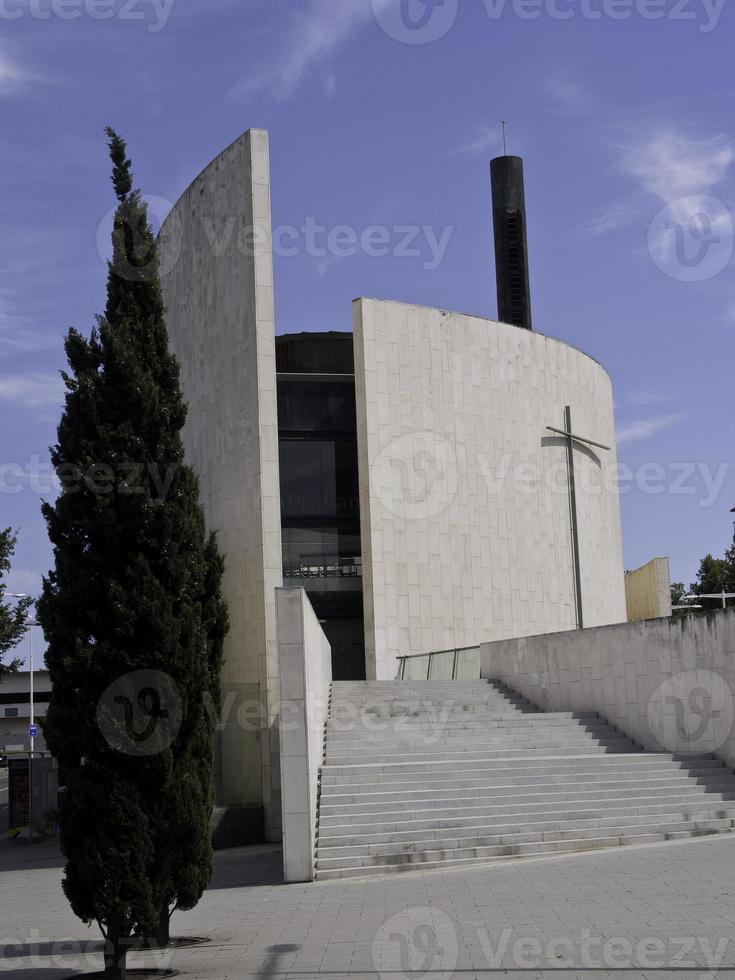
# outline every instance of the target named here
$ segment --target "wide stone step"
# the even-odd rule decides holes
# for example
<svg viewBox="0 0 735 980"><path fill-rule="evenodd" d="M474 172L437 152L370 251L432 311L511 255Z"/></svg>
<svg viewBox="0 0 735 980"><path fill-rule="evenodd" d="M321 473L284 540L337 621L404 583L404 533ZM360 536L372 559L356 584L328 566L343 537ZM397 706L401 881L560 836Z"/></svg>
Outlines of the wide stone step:
<svg viewBox="0 0 735 980"><path fill-rule="evenodd" d="M342 691L353 690L357 691L370 690L392 691L398 688L403 689L415 688L456 689L482 689L486 691L499 690L499 684L487 680L473 679L441 680L408 679L404 680L333 681L332 686L333 691Z"/></svg>
<svg viewBox="0 0 735 980"><path fill-rule="evenodd" d="M518 739L511 742L507 741L453 739L432 741L422 740L402 740L393 744L393 751L389 752L387 747L364 744L348 747L332 746L328 741L326 747L326 762L336 764L356 763L361 760L365 763L376 763L398 758L406 760L425 759L430 755L438 759L470 759L474 755L483 755L488 758L510 758L537 753L567 755L571 753L582 754L596 754L608 751L621 753L627 749L641 751L631 741L622 737L596 738L580 736L569 736L562 739Z"/></svg>
<svg viewBox="0 0 735 980"><path fill-rule="evenodd" d="M551 733L547 736L529 734L510 738L476 737L472 736L460 737L427 734L413 738L408 737L402 733L392 741L367 738L341 743L327 742L327 758L360 754L366 762L375 756L384 755L392 748L397 753L412 753L430 748L442 752L456 750L473 752L486 749L490 752L507 750L509 756L520 751L546 748L553 749L576 746L581 749L588 745L593 747L616 745L624 746L632 743L619 734L606 732L598 734L579 732Z"/></svg>
<svg viewBox="0 0 735 980"><path fill-rule="evenodd" d="M414 711L418 712L430 710L436 712L447 709L470 714L476 711L485 713L504 714L533 717L545 714L536 709L530 710L524 702L513 702L506 699L489 699L485 697L443 697L433 698L417 695L411 698L401 697L392 698L338 699L332 698L330 704L331 715L346 711L393 710Z"/></svg>
<svg viewBox="0 0 735 980"><path fill-rule="evenodd" d="M461 794L428 794L417 799L395 797L384 799L357 802L324 800L319 806L320 819L328 819L338 814L358 818L376 814L388 814L400 810L408 815L440 811L456 805L466 805L468 809L491 800L496 806L513 801L513 805L527 805L553 803L569 803L574 805L610 799L619 793L625 799L653 800L678 794L684 796L700 796L706 793L722 795L729 794L735 799L735 785L732 781L704 786L662 781L658 786L633 784L623 787L607 785L599 789L557 788L545 787L544 791L508 792L509 788L491 795L481 792L468 792Z"/></svg>
<svg viewBox="0 0 735 980"><path fill-rule="evenodd" d="M687 836L699 836L732 831L732 821L703 821L695 823L682 821L677 823L664 824L655 828L645 825L620 828L620 832L579 831L577 836L571 836L550 840L522 840L473 845L460 844L457 840L444 847L348 855L343 857L317 857L317 871L340 870L389 864L420 864L443 860L471 859L548 854L570 850L579 851L626 844L649 843L670 839L673 834L677 840Z"/></svg>
<svg viewBox="0 0 735 980"><path fill-rule="evenodd" d="M723 763L711 756L701 757L678 757L668 753L648 753L628 751L622 754L597 755L583 754L567 757L549 756L507 759L494 759L478 758L467 761L474 771L496 771L511 770L518 772L585 770L595 770L601 767L636 766L646 766L666 761L672 765L685 767L693 763L699 766L710 766L714 768L723 768ZM455 773L460 771L454 760L444 761L429 760L422 762L395 762L375 764L357 763L353 765L325 765L322 769L322 780L338 780L344 777L366 779L401 778L405 775L412 777L425 774Z"/></svg>
<svg viewBox="0 0 735 980"><path fill-rule="evenodd" d="M393 855L418 854L429 852L459 850L531 843L587 839L611 836L626 836L653 833L670 833L703 828L719 831L732 831L734 824L733 818L712 818L690 819L685 816L664 814L648 820L634 817L617 825L599 826L581 826L573 822L556 830L531 830L524 828L513 829L503 833L446 836L432 839L405 842L369 843L347 846L319 847L318 860L323 865L334 860L342 860L356 864L356 859L380 858Z"/></svg>
<svg viewBox="0 0 735 980"><path fill-rule="evenodd" d="M347 848L364 847L374 844L397 845L454 839L462 840L492 836L504 836L529 833L536 834L570 833L570 827L582 830L595 829L627 828L632 825L658 825L664 822L695 821L735 821L735 805L723 805L724 809L719 808L690 810L681 808L661 807L639 812L622 811L606 816L585 816L589 811L556 814L554 820L544 815L522 821L465 822L460 819L442 822L442 826L434 826L382 833L352 833L348 827L341 833L321 836L318 851L327 856Z"/></svg>
<svg viewBox="0 0 735 980"><path fill-rule="evenodd" d="M354 753L330 753L327 745L327 763L333 765L356 765L367 762L374 765L395 761L397 754L403 761L412 763L429 762L435 759L444 761L453 760L457 764L485 759L502 759L509 760L548 757L550 747L545 745L539 748L520 748L516 750L502 749L489 750L485 749L477 750L460 749L446 750L404 751L387 754L370 754L368 758ZM557 756L603 755L607 753L620 755L625 752L637 753L642 750L633 743L626 742L608 746L593 744L573 745L555 748L553 753Z"/></svg>
<svg viewBox="0 0 735 980"><path fill-rule="evenodd" d="M564 776L549 774L533 777L470 779L436 780L418 784L405 783L387 786L378 784L360 785L322 784L321 798L324 803L365 802L389 800L421 800L434 795L437 799L455 796L493 796L503 791L517 789L521 795L526 791L543 792L546 788L561 787L571 791L580 785L602 789L617 789L622 791L629 787L650 788L655 790L658 786L679 783L706 787L714 783L718 785L735 785L735 775L724 769L716 774L711 770L693 771L665 769L659 772L644 770L632 773L584 774L571 774Z"/></svg>
<svg viewBox="0 0 735 980"><path fill-rule="evenodd" d="M471 730L445 731L438 725L433 729L422 731L412 731L405 727L394 726L393 731L385 733L365 732L347 733L339 737L327 737L328 748L341 751L353 745L363 747L366 743L379 750L430 740L434 743L440 738L451 745L455 743L466 744L470 747L486 744L514 747L532 742L546 741L550 746L570 740L579 741L605 739L630 740L618 730L606 727L593 731L588 731L579 726L571 726L557 730L546 730L534 728L521 728L511 733L492 730Z"/></svg>
<svg viewBox="0 0 735 980"><path fill-rule="evenodd" d="M391 713L397 708L404 708L404 706L385 705L367 706L357 708L353 705L345 706L338 713L332 712L327 722L328 729L359 718L368 722L380 717L400 717L418 724L431 724L438 718L442 720L482 724L494 723L531 724L542 725L562 721L596 721L604 723L599 714L566 712L534 713L506 711L500 712L489 709L485 706L469 710L464 707L456 708L440 704L429 706L423 711L413 709L410 714L400 713Z"/></svg>
<svg viewBox="0 0 735 980"><path fill-rule="evenodd" d="M704 802L705 808L711 808L713 798L721 802L735 799L735 793L728 790L719 791L713 788L704 793L698 786L676 785L659 791L655 797L633 791L622 794L588 793L530 794L520 799L516 794L509 797L494 797L492 802L478 798L454 798L451 806L446 802L423 803L419 806L395 808L390 805L319 807L319 830L331 824L367 825L371 823L396 824L414 820L432 819L439 820L445 817L455 817L464 813L468 818L474 816L491 816L495 814L518 815L548 811L571 811L594 807L601 811L616 805L638 806L648 804L697 806Z"/></svg>
<svg viewBox="0 0 735 980"><path fill-rule="evenodd" d="M371 773L361 772L359 766L340 770L339 774L332 773L332 767L324 767L321 772L321 786L323 792L339 786L346 792L358 791L364 788L380 786L407 789L421 789L436 785L490 785L502 779L514 784L527 785L537 781L548 781L562 779L566 782L605 779L642 773L678 773L701 776L711 775L718 769L730 772L717 759L693 766L674 761L648 761L647 755L632 755L631 761L617 758L614 765L602 766L593 762L564 768L548 765L515 769L510 766L492 766L465 768L454 767L439 773L428 768L415 772L410 771Z"/></svg>
<svg viewBox="0 0 735 980"><path fill-rule="evenodd" d="M728 818L735 807L735 803L716 796L707 798L675 798L655 803L635 801L608 801L603 805L586 805L575 809L546 806L539 808L516 808L511 812L478 813L474 815L466 810L457 810L450 816L434 816L425 814L421 818L360 823L356 821L319 825L320 841L348 836L363 838L380 835L416 834L426 830L442 832L449 829L454 834L463 829L475 829L479 832L493 830L498 827L514 827L541 824L555 825L568 824L570 820L593 821L612 820L614 825L619 818L652 816L677 812L685 814L706 813L715 818Z"/></svg>
<svg viewBox="0 0 735 980"><path fill-rule="evenodd" d="M511 733L498 733L486 730L447 730L438 725L434 730L416 732L397 727L392 734L368 732L346 734L339 737L328 736L327 744L332 753L352 750L385 752L387 748L409 747L417 745L440 745L450 747L468 745L471 749L477 746L500 747L507 746L512 749L525 746L542 744L559 745L589 742L594 745L613 741L631 741L618 731L605 728L590 731L577 727L562 728L547 731L531 730L521 730Z"/></svg>
<svg viewBox="0 0 735 980"><path fill-rule="evenodd" d="M608 733L616 730L600 719L585 720L567 719L538 722L528 720L518 721L460 721L439 717L417 723L412 719L384 717L329 723L326 728L327 737L337 743L365 737L387 739L402 735L417 737L424 735L434 735L437 731L445 735L469 734L473 736L488 735L495 737L513 738L519 735L531 733L551 736L557 733L577 732L598 733Z"/></svg>

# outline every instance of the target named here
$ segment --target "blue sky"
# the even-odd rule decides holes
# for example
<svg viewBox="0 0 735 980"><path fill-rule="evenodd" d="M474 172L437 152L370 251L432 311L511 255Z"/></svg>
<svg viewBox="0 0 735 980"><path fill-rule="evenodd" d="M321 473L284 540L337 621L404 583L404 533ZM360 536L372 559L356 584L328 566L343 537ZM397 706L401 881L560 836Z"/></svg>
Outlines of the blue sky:
<svg viewBox="0 0 735 980"><path fill-rule="evenodd" d="M735 298L732 249L735 202L732 47L735 8L722 0L444 0L443 4L383 0L0 0L0 146L3 162L0 201L4 246L0 260L0 388L2 487L0 524L18 527L20 538L11 589L36 593L51 557L38 507L50 484L46 465L58 415L63 332L72 324L87 332L104 304L106 219L113 205L103 127L113 124L128 140L138 183L162 215L193 178L223 147L251 125L271 130L274 226L388 228L390 256L319 254L301 247L276 259L277 330L350 329L350 300L359 295L378 296L496 316L487 161L500 151L500 119L509 120L509 150L525 157L535 327L585 349L607 367L616 388L620 460L632 473L622 500L626 567L636 567L655 555L670 555L674 579L692 580L702 554L723 552L732 538L730 507L735 506L732 441ZM402 227L423 228L404 256Z"/></svg>

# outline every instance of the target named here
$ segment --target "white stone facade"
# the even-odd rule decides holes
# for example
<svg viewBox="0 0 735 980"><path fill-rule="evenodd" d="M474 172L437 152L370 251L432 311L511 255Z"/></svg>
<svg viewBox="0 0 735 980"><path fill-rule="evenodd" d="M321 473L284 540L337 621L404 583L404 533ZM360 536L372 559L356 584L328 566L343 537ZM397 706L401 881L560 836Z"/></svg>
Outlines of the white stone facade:
<svg viewBox="0 0 735 980"><path fill-rule="evenodd" d="M286 882L313 881L315 868L315 838L320 769L323 763L325 728L328 713L332 675L330 646L304 590L300 588L280 588L276 593L280 686L282 811L283 829L284 877Z"/></svg>
<svg viewBox="0 0 735 980"><path fill-rule="evenodd" d="M565 441L546 429L563 426L565 405L570 405L575 432L615 447L611 382L599 364L572 347L539 334L480 318L361 298L353 306L367 677L373 680L395 678L399 655L475 646L482 642L569 629L575 626L575 599ZM180 361L183 394L190 408L183 438L188 460L198 473L208 526L217 531L226 566L223 587L231 618L222 678L228 722L223 730L221 805L264 805L267 839L281 838L281 783L279 741L279 697L293 678L279 678L275 591L282 586L282 562L268 133L254 129L238 139L205 169L176 204L161 231L161 272L172 349ZM613 478L616 452L576 448L584 625L595 626L626 620L619 501ZM237 719L238 695L249 700L256 684L263 712L258 752Z"/></svg>
<svg viewBox="0 0 735 980"><path fill-rule="evenodd" d="M574 432L614 448L610 452L575 448L584 624L593 626L626 621L626 612L619 498L615 484L615 435L611 379L597 362L569 345L533 332L480 318L390 302L362 299L353 304L367 660L367 678L388 679L395 676L398 656L475 645L485 641L572 629L577 625L565 441L546 430L548 425L563 429L565 405L571 406Z"/></svg>
<svg viewBox="0 0 735 980"><path fill-rule="evenodd" d="M226 642L223 692L234 694L257 682L264 711L261 739L261 778L255 760L246 757L238 724L226 727L223 750L223 803L237 805L264 803L267 839L280 840L280 786L277 717L278 690L275 591L282 583L275 360L275 347L268 133L252 129L237 140L209 165L180 198L160 232L162 279L171 345L181 364L181 384L190 411L183 437L188 460L198 472L208 527L217 530L226 565L223 586L232 625Z"/></svg>

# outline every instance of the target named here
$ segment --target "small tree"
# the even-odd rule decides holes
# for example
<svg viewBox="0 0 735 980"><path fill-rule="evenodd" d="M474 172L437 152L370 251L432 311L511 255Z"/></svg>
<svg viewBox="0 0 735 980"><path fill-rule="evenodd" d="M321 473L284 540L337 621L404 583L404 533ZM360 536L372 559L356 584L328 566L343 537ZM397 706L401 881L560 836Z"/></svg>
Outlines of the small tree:
<svg viewBox="0 0 735 980"><path fill-rule="evenodd" d="M725 553L724 558L718 559L709 554L701 560L697 576L697 582L692 584L691 589L692 593L699 596L727 592L735 592L735 545ZM708 608L717 608L720 604L720 600L714 599L700 599L701 604Z"/></svg>
<svg viewBox="0 0 735 980"><path fill-rule="evenodd" d="M211 875L212 739L215 722L206 700L217 689L227 617L220 591L222 563L214 538L206 535L196 476L184 463L181 434L187 412L180 392L178 364L169 351L159 279L157 245L120 136L108 129L113 183L118 200L108 275L106 311L88 340L72 329L67 336L66 402L52 459L62 485L57 502L43 506L55 559L37 608L47 641L52 694L44 729L49 747L58 759L66 791L60 817L62 844L67 861L64 887L75 913L85 921L97 921L107 939L105 976L113 980L125 978L125 955L134 936L166 935L172 908L194 907Z"/></svg>
<svg viewBox="0 0 735 980"><path fill-rule="evenodd" d="M13 605L5 600L6 584L4 580L11 568L11 561L18 538L10 528L0 531L0 679L5 674L16 672L22 662L16 659L5 664L3 659L18 645L26 630L26 618L33 599L26 596Z"/></svg>

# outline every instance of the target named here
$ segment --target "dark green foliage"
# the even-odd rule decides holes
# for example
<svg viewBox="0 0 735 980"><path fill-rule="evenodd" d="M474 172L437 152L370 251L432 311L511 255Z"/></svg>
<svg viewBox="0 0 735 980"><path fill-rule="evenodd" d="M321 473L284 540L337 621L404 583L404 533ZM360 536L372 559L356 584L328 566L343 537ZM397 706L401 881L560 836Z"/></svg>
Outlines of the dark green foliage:
<svg viewBox="0 0 735 980"><path fill-rule="evenodd" d="M222 561L213 538L207 536L194 471L184 463L180 433L186 417L177 362L169 351L158 272L157 246L139 192L134 191L124 142L109 130L113 180L119 203L115 218L106 310L88 340L72 329L67 336L66 403L52 457L63 488L56 502L42 507L56 559L37 608L48 644L47 663L54 689L43 731L68 787L61 815L68 897L81 919L97 918L108 935L123 943L133 930L154 931L172 907L192 908L200 897L212 871L208 825L212 804L212 754L215 717L207 701L217 693L227 617L220 591ZM81 805L88 809L86 844L78 839ZM109 778L111 799L102 797ZM99 795L88 788L99 779ZM122 859L136 851L140 861Z"/></svg>
<svg viewBox="0 0 735 980"><path fill-rule="evenodd" d="M14 603L5 600L6 587L4 580L11 567L11 560L17 540L16 536L11 529L0 530L0 679L4 674L15 672L21 664L17 659L4 664L4 657L18 645L26 631L25 622L33 600L29 596Z"/></svg>
<svg viewBox="0 0 735 980"><path fill-rule="evenodd" d="M700 562L696 580L687 590L683 583L671 583L672 605L687 605L686 595L690 594L696 597L689 603L702 607L694 612L723 608L720 593L735 593L735 544L725 552L724 558L716 558L711 554L706 555ZM717 598L702 598L703 595L717 595ZM674 615L691 615L684 610ZM733 602L729 600L727 605L732 606Z"/></svg>
<svg viewBox="0 0 735 980"><path fill-rule="evenodd" d="M154 861L145 803L129 780L120 777L114 772L91 764L68 773L66 788L68 818L62 828L61 843L70 864L62 887L76 913L85 922L120 923L127 934L149 929L157 916L150 879Z"/></svg>
<svg viewBox="0 0 735 980"><path fill-rule="evenodd" d="M724 559L716 559L710 553L701 560L696 583L692 585L692 592L698 595L726 592L735 592L735 545L726 552ZM702 600L703 603L716 604L718 600Z"/></svg>

